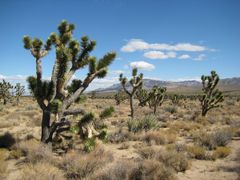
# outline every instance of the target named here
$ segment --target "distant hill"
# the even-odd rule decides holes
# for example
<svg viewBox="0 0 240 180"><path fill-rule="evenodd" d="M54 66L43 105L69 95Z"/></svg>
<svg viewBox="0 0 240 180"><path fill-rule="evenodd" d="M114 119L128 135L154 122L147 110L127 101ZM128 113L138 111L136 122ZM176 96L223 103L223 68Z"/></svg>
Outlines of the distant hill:
<svg viewBox="0 0 240 180"><path fill-rule="evenodd" d="M191 80L189 81L181 81L177 82L171 81L165 81L149 79L144 79L144 86L146 89L150 89L154 86L160 86L167 87L169 93L170 92L197 92L201 90L202 85L200 81ZM230 78L222 79L220 80L218 88L224 91L240 91L240 77L233 77L235 78ZM103 92L115 92L123 88L122 87L119 83L106 88L103 88L95 90L95 91L100 93ZM130 84L127 84L127 89L129 89L131 88Z"/></svg>

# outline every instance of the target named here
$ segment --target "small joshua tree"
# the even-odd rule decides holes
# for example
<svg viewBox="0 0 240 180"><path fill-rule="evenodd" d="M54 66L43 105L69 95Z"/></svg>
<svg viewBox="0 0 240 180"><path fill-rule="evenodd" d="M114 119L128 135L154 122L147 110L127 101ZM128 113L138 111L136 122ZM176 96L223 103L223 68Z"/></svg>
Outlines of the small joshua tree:
<svg viewBox="0 0 240 180"><path fill-rule="evenodd" d="M123 102L126 98L124 92L120 90L120 91L117 92L114 96L115 102L116 100L116 105L120 105L122 101Z"/></svg>
<svg viewBox="0 0 240 180"><path fill-rule="evenodd" d="M131 113L130 115L132 119L134 116L134 109L133 105L134 97L136 92L143 84L143 75L141 72L138 76L137 73L137 68L134 68L132 71L132 78L129 82L132 87L131 91L129 90L127 90L126 85L128 81L129 80L125 77L123 77L123 74L120 74L120 78L119 79L121 83L124 90L129 97L130 101L130 105Z"/></svg>
<svg viewBox="0 0 240 180"><path fill-rule="evenodd" d="M81 109L69 109L72 104L77 100L95 78L103 78L106 76L108 67L113 61L116 56L114 52L107 53L107 54L97 61L95 57L90 56L90 52L94 49L96 42L94 41L90 41L87 36L83 36L80 41L73 39L73 32L75 28L74 24L71 24L66 21L62 21L58 27L58 33L52 33L45 43L41 40L37 38L32 39L28 36L24 36L23 40L25 49L29 50L34 58L36 63L36 77L32 76L28 78L29 87L42 110L42 132L41 141L47 143L52 141L53 134L64 125L69 125L70 123L67 119L67 115L82 114L85 112ZM48 54L51 49L55 49L55 60L50 81L46 81L42 79L42 59ZM69 93L67 86L73 75L79 70L87 66L88 66L88 73L83 81L79 81L78 88L74 89L74 92ZM51 120L51 114L55 114L55 120Z"/></svg>
<svg viewBox="0 0 240 180"><path fill-rule="evenodd" d="M162 87L154 86L149 94L149 102L148 100L149 106L150 108L154 108L153 109L154 114L156 114L157 107L162 105L162 104L164 100L166 89L167 91L166 87Z"/></svg>
<svg viewBox="0 0 240 180"><path fill-rule="evenodd" d="M14 86L16 99L17 103L18 106L20 99L20 97L25 93L25 89L23 85L22 87L20 83L18 83Z"/></svg>
<svg viewBox="0 0 240 180"><path fill-rule="evenodd" d="M207 113L210 109L220 107L220 103L224 101L224 98L222 92L217 89L216 88L217 85L219 81L219 77L215 71L211 71L211 75L209 76L204 76L203 74L201 78L203 87L202 89L203 93L202 97L200 97L200 100L202 108L202 116L206 116Z"/></svg>
<svg viewBox="0 0 240 180"><path fill-rule="evenodd" d="M0 99L3 99L3 104L6 105L9 100L10 100L12 96L11 95L11 90L13 87L10 83L5 81L4 79L1 83L0 81Z"/></svg>
<svg viewBox="0 0 240 180"><path fill-rule="evenodd" d="M138 105L142 107L146 106L146 105L149 100L149 94L147 90L142 88L139 88L136 93L136 98L138 99L139 103Z"/></svg>
<svg viewBox="0 0 240 180"><path fill-rule="evenodd" d="M173 105L175 105L179 104L180 98L180 96L176 94L175 94L171 96L170 97L170 98L172 102Z"/></svg>

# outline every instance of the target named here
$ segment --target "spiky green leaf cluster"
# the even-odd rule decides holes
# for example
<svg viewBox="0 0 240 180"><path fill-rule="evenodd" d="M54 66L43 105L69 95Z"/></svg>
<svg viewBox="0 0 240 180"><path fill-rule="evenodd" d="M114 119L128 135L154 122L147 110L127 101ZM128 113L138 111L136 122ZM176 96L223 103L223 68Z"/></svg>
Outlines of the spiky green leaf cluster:
<svg viewBox="0 0 240 180"><path fill-rule="evenodd" d="M139 106L143 106L142 107L146 106L146 105L149 100L149 92L145 89L141 88L137 90L136 93L136 98L137 98L139 102Z"/></svg>
<svg viewBox="0 0 240 180"><path fill-rule="evenodd" d="M41 81L38 85L36 77L32 76L31 76L27 78L28 86L29 89L31 94L33 94L35 98L40 98L44 100L44 99L49 100L53 93L53 85L52 81Z"/></svg>
<svg viewBox="0 0 240 180"><path fill-rule="evenodd" d="M115 110L113 106L111 106L106 108L101 112L99 117L102 119L104 119L112 116L112 115Z"/></svg>
<svg viewBox="0 0 240 180"><path fill-rule="evenodd" d="M80 123L88 123L92 121L94 121L95 117L95 114L91 112L86 114L81 118Z"/></svg>

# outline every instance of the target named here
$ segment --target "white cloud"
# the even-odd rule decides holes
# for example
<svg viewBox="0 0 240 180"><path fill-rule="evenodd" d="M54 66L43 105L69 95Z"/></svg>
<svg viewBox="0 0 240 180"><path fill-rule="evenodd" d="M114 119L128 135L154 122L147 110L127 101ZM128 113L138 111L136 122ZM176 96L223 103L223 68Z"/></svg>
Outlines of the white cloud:
<svg viewBox="0 0 240 180"><path fill-rule="evenodd" d="M206 55L205 54L201 54L199 55L195 58L193 59L196 61L201 61L205 59L206 57Z"/></svg>
<svg viewBox="0 0 240 180"><path fill-rule="evenodd" d="M178 57L180 59L187 59L191 58L188 54L184 54Z"/></svg>
<svg viewBox="0 0 240 180"><path fill-rule="evenodd" d="M155 69L155 66L152 64L148 63L144 61L134 61L136 62L132 62L130 63L130 67L135 68L136 68L144 70L151 70Z"/></svg>
<svg viewBox="0 0 240 180"><path fill-rule="evenodd" d="M171 45L172 44L160 43L148 43L141 39L132 39L128 41L128 43L121 48L121 51L126 52L133 52L139 50L155 50L174 51L185 51L196 52L200 52L204 51L209 50L208 48L204 46L196 45L189 43L179 43Z"/></svg>
<svg viewBox="0 0 240 180"><path fill-rule="evenodd" d="M163 59L174 58L176 57L176 53L174 52L169 52L165 53L161 51L151 51L144 53L144 57L151 59Z"/></svg>
<svg viewBox="0 0 240 180"><path fill-rule="evenodd" d="M118 75L122 73L124 73L124 71L122 70L114 70L109 72L111 73L109 74L115 74L116 75L117 74Z"/></svg>
<svg viewBox="0 0 240 180"><path fill-rule="evenodd" d="M201 81L201 77L182 77L184 78L170 79L169 81L177 82L186 81Z"/></svg>

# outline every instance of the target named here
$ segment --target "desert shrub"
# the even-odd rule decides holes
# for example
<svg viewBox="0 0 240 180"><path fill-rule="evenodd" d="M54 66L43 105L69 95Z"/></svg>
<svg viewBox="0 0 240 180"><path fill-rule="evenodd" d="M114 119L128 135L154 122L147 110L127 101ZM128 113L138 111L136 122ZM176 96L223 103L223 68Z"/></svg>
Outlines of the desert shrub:
<svg viewBox="0 0 240 180"><path fill-rule="evenodd" d="M147 131L153 129L157 127L157 121L155 117L151 115L148 115L141 119L132 119L128 120L128 127L129 131L136 133L136 132L144 130Z"/></svg>
<svg viewBox="0 0 240 180"><path fill-rule="evenodd" d="M104 180L125 180L130 179L129 176L130 175L132 170L136 167L137 167L137 164L132 161L123 160L121 161L117 161L112 164L107 168L102 169L96 173L95 174L93 179Z"/></svg>
<svg viewBox="0 0 240 180"><path fill-rule="evenodd" d="M190 157L197 159L202 160L206 159L206 152L204 148L199 146L187 146L186 149L187 152L189 153Z"/></svg>
<svg viewBox="0 0 240 180"><path fill-rule="evenodd" d="M31 139L33 140L24 141L20 142L17 147L23 154L25 157L26 155L26 161L33 164L37 162L42 161L54 162L54 158L51 149L45 144L40 143L35 140Z"/></svg>
<svg viewBox="0 0 240 180"><path fill-rule="evenodd" d="M105 151L103 148L99 147L93 151L89 153L85 154L76 153L66 154L61 161L60 160L59 167L64 171L66 179L87 179L94 174L94 172L108 163L112 161L112 153Z"/></svg>
<svg viewBox="0 0 240 180"><path fill-rule="evenodd" d="M167 106L166 108L165 106L165 111L171 113L172 114L177 113L177 107L175 106Z"/></svg>
<svg viewBox="0 0 240 180"><path fill-rule="evenodd" d="M83 145L84 143L84 151L88 152L93 151L96 145L96 143L95 138L87 138L86 140L85 138Z"/></svg>
<svg viewBox="0 0 240 180"><path fill-rule="evenodd" d="M46 162L38 162L35 164L26 164L23 168L21 174L22 174L21 177L22 180L59 180L65 180L63 172L59 169L51 164Z"/></svg>
<svg viewBox="0 0 240 180"><path fill-rule="evenodd" d="M219 146L225 146L231 141L232 137L232 132L230 130L226 129L219 129L214 132L210 133L201 132L197 135L196 140L199 145L204 146L211 150L214 149Z"/></svg>
<svg viewBox="0 0 240 180"><path fill-rule="evenodd" d="M174 174L171 168L168 168L168 167L164 165L164 163L155 160L151 160L147 159L147 160L140 161L137 168L133 169L130 175L129 174L129 179L141 179L145 180L150 179L171 180L174 180L175 178Z"/></svg>
<svg viewBox="0 0 240 180"><path fill-rule="evenodd" d="M213 140L217 147L218 146L225 146L231 141L232 137L232 132L231 132L226 129L221 129L223 130L218 130L212 134L212 136Z"/></svg>
<svg viewBox="0 0 240 180"><path fill-rule="evenodd" d="M6 132L6 133L0 136L0 148L8 148L8 149L12 147L16 142L15 138L8 132Z"/></svg>
<svg viewBox="0 0 240 180"><path fill-rule="evenodd" d="M176 134L174 133L172 133L168 131L161 132L157 131L151 131L147 132L143 137L143 140L149 144L154 144L158 145L174 143L176 139Z"/></svg>
<svg viewBox="0 0 240 180"><path fill-rule="evenodd" d="M113 106L111 106L109 107L104 109L101 113L99 117L102 119L104 119L112 116L112 114L115 110Z"/></svg>
<svg viewBox="0 0 240 180"><path fill-rule="evenodd" d="M214 159L220 158L224 158L228 156L231 152L231 149L228 147L217 147L215 151L214 151L212 156L213 156Z"/></svg>
<svg viewBox="0 0 240 180"><path fill-rule="evenodd" d="M125 141L128 140L131 133L132 132L125 131L121 129L119 129L119 131L109 134L108 140L112 143L120 143Z"/></svg>
<svg viewBox="0 0 240 180"><path fill-rule="evenodd" d="M187 157L183 152L179 152L172 150L166 151L162 149L144 148L140 148L142 149L138 151L138 154L144 159L153 159L158 161L162 163L164 163L165 166L173 169L174 171L179 172L183 172L189 168L189 162Z"/></svg>

